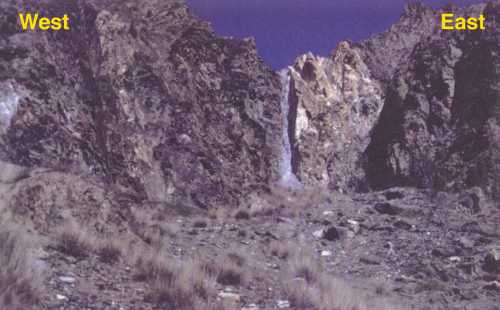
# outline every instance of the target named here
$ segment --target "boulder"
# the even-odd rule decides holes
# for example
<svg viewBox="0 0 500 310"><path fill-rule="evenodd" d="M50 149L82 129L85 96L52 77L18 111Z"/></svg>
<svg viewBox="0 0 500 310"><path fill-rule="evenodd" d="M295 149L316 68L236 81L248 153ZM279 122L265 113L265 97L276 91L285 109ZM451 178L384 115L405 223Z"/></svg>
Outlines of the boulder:
<svg viewBox="0 0 500 310"><path fill-rule="evenodd" d="M497 249L491 249L487 254L485 257L483 265L483 269L488 272L495 273L500 273L500 251Z"/></svg>

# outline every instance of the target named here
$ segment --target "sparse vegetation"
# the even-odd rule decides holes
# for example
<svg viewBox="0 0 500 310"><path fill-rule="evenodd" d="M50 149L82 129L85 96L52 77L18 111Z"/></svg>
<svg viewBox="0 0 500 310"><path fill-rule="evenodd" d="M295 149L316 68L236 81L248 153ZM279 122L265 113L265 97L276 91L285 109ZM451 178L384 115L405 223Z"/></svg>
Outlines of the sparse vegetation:
<svg viewBox="0 0 500 310"><path fill-rule="evenodd" d="M113 264L119 261L120 257L122 254L122 250L123 246L117 241L110 239L106 239L106 240L100 243L97 249L97 254L100 260L105 263L112 264Z"/></svg>
<svg viewBox="0 0 500 310"><path fill-rule="evenodd" d="M203 219L199 218L195 220L194 219L193 226L195 228L206 228L208 225L207 221Z"/></svg>
<svg viewBox="0 0 500 310"><path fill-rule="evenodd" d="M312 250L306 247L304 247L295 252L289 259L288 264L288 269L290 274L297 278L301 278L305 280L309 284L317 282L320 276L324 272L323 267L321 261L312 255Z"/></svg>
<svg viewBox="0 0 500 310"><path fill-rule="evenodd" d="M175 309L196 309L196 305L206 302L213 293L212 285L214 281L206 267L207 265L196 259L190 259L185 262L175 261L166 255L165 251L149 249L151 250L142 251L142 255L137 257L135 264L135 280L140 281L145 281L150 284L151 289L147 296L148 300L163 307Z"/></svg>
<svg viewBox="0 0 500 310"><path fill-rule="evenodd" d="M88 256L92 248L92 241L85 230L79 227L75 224L67 224L58 232L56 240L57 244L56 246L58 250L67 255L72 256L76 258L84 258Z"/></svg>
<svg viewBox="0 0 500 310"><path fill-rule="evenodd" d="M287 259L293 251L292 245L286 242L279 242L275 240L272 240L269 246L271 254L272 255L277 257L281 259Z"/></svg>
<svg viewBox="0 0 500 310"><path fill-rule="evenodd" d="M247 280L247 275L246 262L244 258L240 255L234 252L231 252L227 254L226 258L223 262L219 267L219 270L216 278L217 282L223 285L236 286L240 286L245 284Z"/></svg>
<svg viewBox="0 0 500 310"><path fill-rule="evenodd" d="M237 220L248 220L250 219L250 215L248 211L243 209L240 209L235 213L234 218Z"/></svg>
<svg viewBox="0 0 500 310"><path fill-rule="evenodd" d="M289 262L289 270L287 277L284 281L286 283L285 292L293 306L297 309L326 310L334 309L339 310L366 310L370 309L379 310L406 309L403 307L396 307L392 305L386 300L382 298L369 298L361 292L349 286L342 281L325 272L324 271L320 260L313 256L312 252L306 248L303 248L291 256Z"/></svg>
<svg viewBox="0 0 500 310"><path fill-rule="evenodd" d="M0 309L31 309L38 303L40 294L39 284L40 285L39 273L33 268L33 264L27 255L26 247L26 243L22 236L20 230L10 227L2 226L0 234Z"/></svg>

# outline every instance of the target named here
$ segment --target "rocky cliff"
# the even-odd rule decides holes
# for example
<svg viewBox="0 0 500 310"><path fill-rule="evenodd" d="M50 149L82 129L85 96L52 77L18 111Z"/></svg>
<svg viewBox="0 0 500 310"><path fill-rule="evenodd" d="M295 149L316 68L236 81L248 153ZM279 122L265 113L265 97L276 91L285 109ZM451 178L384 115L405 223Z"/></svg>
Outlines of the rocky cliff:
<svg viewBox="0 0 500 310"><path fill-rule="evenodd" d="M498 110L500 102L500 59L497 54L500 44L498 33L498 22L500 14L500 4L498 2L471 7L465 10L457 10L457 14L465 16L484 14L487 19L487 31L452 32L435 29L423 40L419 42L395 72L386 92L384 108L379 121L374 131L371 144L366 154L369 185L375 188L389 187L396 184L432 188L439 190L458 190L478 185L491 193L497 192L498 184L498 122Z"/></svg>
<svg viewBox="0 0 500 310"><path fill-rule="evenodd" d="M394 186L414 186L439 190L457 190L479 185L490 193L497 192L498 186L498 106L500 102L498 49L500 45L498 30L500 3L498 1L463 9L449 6L442 11L453 11L461 17L483 14L487 17L487 31L441 31L438 23L440 11L435 11L420 4L412 4L407 6L399 21L386 32L359 43L342 42L327 58L314 56L310 54L299 57L291 70L293 87L291 95L292 110L296 112L296 119L292 119L295 173L306 184L318 184L335 189L353 190L379 189Z"/></svg>
<svg viewBox="0 0 500 310"><path fill-rule="evenodd" d="M278 177L281 122L279 101L280 85L278 76L264 65L258 55L253 41L221 38L215 35L208 24L196 18L180 0L112 1L74 0L68 1L2 1L0 8L0 160L29 168L43 167L55 171L90 178L104 187L133 201L182 202L201 207L220 205L238 205L245 193L261 188ZM20 32L17 22L18 8L41 11L51 16L70 14L71 31L41 32Z"/></svg>

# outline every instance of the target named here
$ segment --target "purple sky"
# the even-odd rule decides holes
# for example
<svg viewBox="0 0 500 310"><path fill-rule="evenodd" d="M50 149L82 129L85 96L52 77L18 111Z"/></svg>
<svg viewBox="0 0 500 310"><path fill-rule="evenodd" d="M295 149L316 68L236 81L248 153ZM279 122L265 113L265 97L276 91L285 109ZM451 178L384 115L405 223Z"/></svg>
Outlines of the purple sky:
<svg viewBox="0 0 500 310"><path fill-rule="evenodd" d="M407 1L403 0L186 0L194 12L206 20L210 21L217 32L222 35L241 37L255 36L260 54L269 65L276 69L292 64L296 57L311 50L314 54L328 55L340 40L349 39L356 41L366 38L375 33L382 32L398 19ZM421 1L438 7L448 3L453 3L461 6L482 1L479 0L426 0Z"/></svg>

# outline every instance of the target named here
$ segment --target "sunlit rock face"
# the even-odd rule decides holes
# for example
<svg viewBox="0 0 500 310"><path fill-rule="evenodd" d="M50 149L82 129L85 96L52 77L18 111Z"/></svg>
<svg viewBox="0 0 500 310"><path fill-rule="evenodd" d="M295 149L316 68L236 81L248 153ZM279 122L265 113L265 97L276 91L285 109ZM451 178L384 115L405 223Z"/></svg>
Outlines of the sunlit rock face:
<svg viewBox="0 0 500 310"><path fill-rule="evenodd" d="M407 6L399 21L387 31L360 43L341 42L328 58L307 54L299 57L293 67L292 77L290 113L293 117L291 128L293 170L302 183L344 190L358 190L381 189L393 186L410 186L455 191L479 185L492 195L499 190L500 169L498 164L499 118L500 94L498 18L500 5L498 1L462 9L451 6L444 9L462 16L488 15L487 30L466 32L461 31L443 32L436 21L440 13L420 4L411 4Z"/></svg>
<svg viewBox="0 0 500 310"><path fill-rule="evenodd" d="M363 178L360 162L361 156L370 142L370 133L376 122L383 105L382 90L380 83L372 78L369 70L361 58L359 51L346 42L341 42L328 59L307 54L298 58L292 70L291 112L295 117L292 140L294 170L301 181L307 184L345 190L357 189Z"/></svg>
<svg viewBox="0 0 500 310"><path fill-rule="evenodd" d="M261 189L279 178L281 134L280 83L278 75L268 68L259 57L253 40L224 39L216 36L208 24L195 17L182 1L171 0L123 1L113 0L43 1L44 11L53 16L68 14L74 19L71 31L20 33L15 18L18 8L24 6L37 7L41 1L19 1L1 2L0 7L0 127L3 131L0 146L0 160L28 167L44 167L92 178L110 190L122 194L128 201L179 202L200 207L227 205L238 206L248 193ZM26 90L21 101L10 85Z"/></svg>

